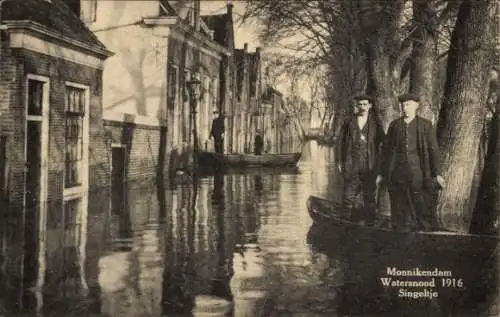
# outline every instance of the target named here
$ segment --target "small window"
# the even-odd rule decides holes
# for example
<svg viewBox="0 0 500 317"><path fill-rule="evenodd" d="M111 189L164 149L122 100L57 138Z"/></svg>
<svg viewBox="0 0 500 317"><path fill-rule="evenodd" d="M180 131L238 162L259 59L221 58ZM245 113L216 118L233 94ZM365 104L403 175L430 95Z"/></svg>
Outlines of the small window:
<svg viewBox="0 0 500 317"><path fill-rule="evenodd" d="M81 7L80 10L80 17L82 21L87 22L94 22L96 21L97 1L98 0L84 0L79 2Z"/></svg>
<svg viewBox="0 0 500 317"><path fill-rule="evenodd" d="M174 109L176 104L177 96L177 87L178 73L177 67L173 65L169 65L168 70L168 84L167 82L168 88L168 92L167 90L168 98L168 105L170 109Z"/></svg>
<svg viewBox="0 0 500 317"><path fill-rule="evenodd" d="M65 124L65 137L66 147L65 152L66 156L65 163L65 188L69 188L81 185L82 179L81 173L83 154L83 126L85 114L85 90L78 88L68 86L66 89L66 101Z"/></svg>
<svg viewBox="0 0 500 317"><path fill-rule="evenodd" d="M63 221L64 227L64 247L69 248L74 247L78 247L80 242L80 227L79 214L81 198L75 198L74 199L66 200L64 203L64 217Z"/></svg>
<svg viewBox="0 0 500 317"><path fill-rule="evenodd" d="M202 90L201 94L202 98L202 102L207 106L209 106L210 96L210 77L206 76L204 76Z"/></svg>
<svg viewBox="0 0 500 317"><path fill-rule="evenodd" d="M30 79L28 82L28 115L39 116L43 115L42 114L43 92L43 87L44 83L40 81Z"/></svg>
<svg viewBox="0 0 500 317"><path fill-rule="evenodd" d="M212 84L211 93L212 98L211 103L213 107L218 107L217 103L218 91L218 84L217 80L212 80Z"/></svg>
<svg viewBox="0 0 500 317"><path fill-rule="evenodd" d="M186 69L185 71L184 69L184 77L183 94L183 98L184 102L190 101L189 100L189 95L188 84L187 84L190 79L191 74L190 71Z"/></svg>

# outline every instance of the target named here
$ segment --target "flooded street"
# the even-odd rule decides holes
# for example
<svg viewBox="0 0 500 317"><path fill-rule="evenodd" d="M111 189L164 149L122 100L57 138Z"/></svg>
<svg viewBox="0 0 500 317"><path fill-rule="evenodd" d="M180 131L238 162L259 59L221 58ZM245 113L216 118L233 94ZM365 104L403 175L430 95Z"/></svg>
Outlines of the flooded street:
<svg viewBox="0 0 500 317"><path fill-rule="evenodd" d="M114 199L114 206L107 215L89 215L89 230L86 243L86 257L80 273L61 283L56 292L39 297L35 300L46 316L80 315L85 316L229 316L240 317L263 316L299 316L303 317L368 315L394 316L374 313L393 305L387 292L379 288L379 277L385 266L370 252L345 252L333 236L323 235L321 250L311 244L311 220L306 209L306 201L309 195L334 198L335 189L332 166L333 156L331 149L308 144L297 169L279 170L251 170L246 173L234 173L203 177L197 187L186 185L169 188L129 188L123 200ZM444 296L438 301L433 300L428 304L422 304L417 300L409 300L404 306L414 313L417 305L429 316L443 316L450 299ZM494 293L484 287L480 288L474 307L483 312L490 309L488 294ZM450 302L461 305L455 296ZM462 316L477 316L468 312ZM481 276L492 276L484 271Z"/></svg>
<svg viewBox="0 0 500 317"><path fill-rule="evenodd" d="M203 177L196 191L191 184L165 190L165 198L153 192L129 192L127 211L120 215L112 215L108 225L107 240L98 261L98 273L91 274L97 277L100 290L101 313L107 316L191 316L191 310L197 316L209 316L208 312L230 310L228 303L234 302L234 316L258 316L264 314L290 316L292 312L298 314L309 312L308 317L320 314L331 316L332 310L325 310L335 295L326 290L323 272L329 261L313 253L305 240L312 222L304 206L310 193L327 197L329 168L327 150L315 147L306 149L303 160L296 169L274 170L250 170L245 174L236 172L223 175ZM217 303L221 306L217 309L208 306Z"/></svg>

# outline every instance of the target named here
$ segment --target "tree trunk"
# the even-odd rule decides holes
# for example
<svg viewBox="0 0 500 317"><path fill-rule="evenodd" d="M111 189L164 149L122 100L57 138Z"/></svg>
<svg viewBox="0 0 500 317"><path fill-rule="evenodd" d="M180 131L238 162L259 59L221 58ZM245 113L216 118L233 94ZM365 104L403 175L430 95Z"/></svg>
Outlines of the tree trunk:
<svg viewBox="0 0 500 317"><path fill-rule="evenodd" d="M416 27L413 44L413 49L411 59L410 91L418 95L421 99L419 113L423 117L435 122L438 107L434 92L437 58L437 14L435 6L435 1L421 0L413 0L413 11Z"/></svg>
<svg viewBox="0 0 500 317"><path fill-rule="evenodd" d="M470 231L471 233L499 235L498 222L500 213L500 97L500 87L498 84L498 73L494 70L489 79L490 83L490 87L488 95L488 111L493 113L492 119L488 122L486 122L487 126L485 138L486 144L482 145L480 153L486 151L477 195L478 199L476 200L471 223ZM490 106L492 102L494 106Z"/></svg>
<svg viewBox="0 0 500 317"><path fill-rule="evenodd" d="M365 34L365 39L368 62L368 73L370 77L368 80L368 87L370 91L373 91L373 96L375 101L374 106L383 124L386 131L390 122L399 115L397 97L400 91L400 76L402 69L402 65L408 54L403 43L404 36L401 27L401 20L404 10L404 1L398 0L388 2L383 0L373 1L369 1L365 0L358 3L358 9L361 17L362 27Z"/></svg>
<svg viewBox="0 0 500 317"><path fill-rule="evenodd" d="M481 179L478 192L478 196L472 218L470 229L470 233L499 235L498 228L495 223L500 213L500 113L497 105L497 111L492 119L489 131L490 135L488 145L488 150L485 161L485 165L481 175Z"/></svg>
<svg viewBox="0 0 500 317"><path fill-rule="evenodd" d="M441 173L447 184L439 194L437 208L443 224L449 228L464 232L468 231L470 215L467 207L469 202L477 156L470 153L477 153L482 131L482 125L485 114L486 93L488 86L488 64L490 60L492 34L489 29L492 24L492 17L489 13L491 5L491 0L474 1L470 0L464 0L460 6L457 21L452 35L448 61L444 100L439 114L438 131L438 138L442 153L442 169Z"/></svg>
<svg viewBox="0 0 500 317"><path fill-rule="evenodd" d="M383 44L377 43L370 48L369 59L370 57L370 73L372 77L371 81L374 89L374 105L379 116L386 132L390 123L398 114L398 104L397 99L399 92L400 73L401 69L391 63L391 57L385 52Z"/></svg>
<svg viewBox="0 0 500 317"><path fill-rule="evenodd" d="M354 95L362 92L366 82L365 57L365 50L360 48L356 40L351 38L347 47L340 47L332 46L332 56L337 57L330 62L330 74L329 79L331 83L330 87L329 96L330 101L335 105L334 110L335 116L331 131L332 136L337 137L341 126L345 119L352 112L352 102Z"/></svg>

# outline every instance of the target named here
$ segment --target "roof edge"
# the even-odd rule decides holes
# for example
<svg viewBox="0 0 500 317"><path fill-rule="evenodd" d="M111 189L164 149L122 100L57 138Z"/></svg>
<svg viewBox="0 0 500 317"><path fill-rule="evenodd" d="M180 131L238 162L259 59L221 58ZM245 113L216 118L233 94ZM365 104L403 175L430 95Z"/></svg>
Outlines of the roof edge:
<svg viewBox="0 0 500 317"><path fill-rule="evenodd" d="M168 16L154 17L144 18L143 21L144 24L150 26L171 26L181 31L190 35L195 39L200 42L206 44L208 47L228 56L231 56L231 53L229 49L221 45L214 40L204 36L200 33L194 31L194 29L182 21L179 17Z"/></svg>
<svg viewBox="0 0 500 317"><path fill-rule="evenodd" d="M28 20L7 20L2 22L5 26L5 29L10 30L18 30L22 29L31 31L45 36L55 40L63 42L72 46L74 46L98 56L105 59L114 55L115 53L106 49L103 49L78 40L73 39L65 35L55 31L51 30L39 23Z"/></svg>

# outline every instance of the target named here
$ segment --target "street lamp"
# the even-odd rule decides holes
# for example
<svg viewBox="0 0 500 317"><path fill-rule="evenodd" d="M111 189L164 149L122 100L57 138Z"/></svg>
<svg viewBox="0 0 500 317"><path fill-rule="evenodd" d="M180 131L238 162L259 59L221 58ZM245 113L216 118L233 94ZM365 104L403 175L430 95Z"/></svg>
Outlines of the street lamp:
<svg viewBox="0 0 500 317"><path fill-rule="evenodd" d="M190 98L190 104L191 118L193 127L192 131L193 135L193 173L196 169L198 156L197 158L198 151L197 128L197 107L198 101L200 97L201 84L200 77L199 73L193 72L190 79L186 84L189 92Z"/></svg>

